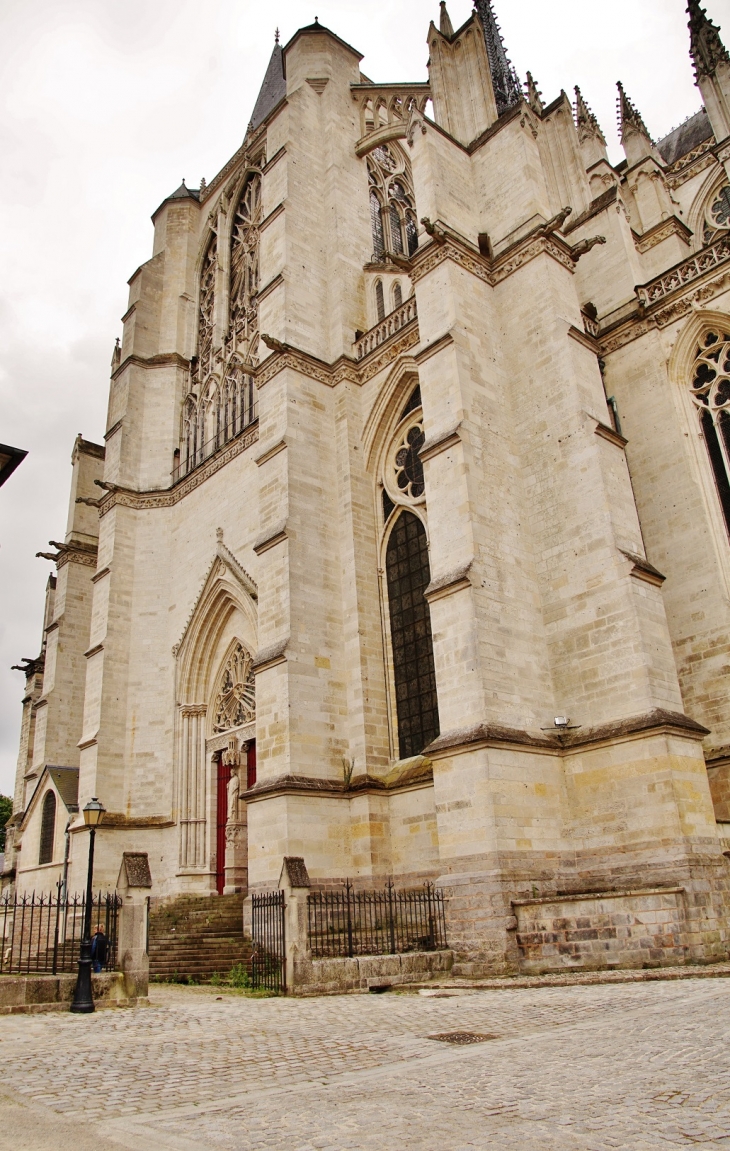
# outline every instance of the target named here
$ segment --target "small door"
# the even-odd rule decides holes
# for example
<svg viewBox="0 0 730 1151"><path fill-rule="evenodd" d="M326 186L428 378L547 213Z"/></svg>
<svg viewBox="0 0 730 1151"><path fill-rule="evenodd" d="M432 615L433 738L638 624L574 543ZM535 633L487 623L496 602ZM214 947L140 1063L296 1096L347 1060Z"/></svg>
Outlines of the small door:
<svg viewBox="0 0 730 1151"><path fill-rule="evenodd" d="M248 744L247 753L247 774L246 785L248 789L254 786L256 782L256 744L254 739Z"/></svg>
<svg viewBox="0 0 730 1151"><path fill-rule="evenodd" d="M216 890L222 895L225 884L225 870L226 832L228 800L227 789L231 774L231 767L222 762L223 756L219 753L217 767L217 809Z"/></svg>

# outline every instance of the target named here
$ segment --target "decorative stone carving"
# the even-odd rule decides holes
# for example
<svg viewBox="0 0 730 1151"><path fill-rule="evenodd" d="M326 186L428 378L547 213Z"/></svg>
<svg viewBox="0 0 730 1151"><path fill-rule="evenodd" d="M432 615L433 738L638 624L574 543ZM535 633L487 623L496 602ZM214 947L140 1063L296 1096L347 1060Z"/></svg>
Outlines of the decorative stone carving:
<svg viewBox="0 0 730 1151"><path fill-rule="evenodd" d="M214 732L222 732L253 721L255 717L255 683L251 654L245 650L241 644L237 644L226 664L222 676L221 685L215 703L213 725Z"/></svg>

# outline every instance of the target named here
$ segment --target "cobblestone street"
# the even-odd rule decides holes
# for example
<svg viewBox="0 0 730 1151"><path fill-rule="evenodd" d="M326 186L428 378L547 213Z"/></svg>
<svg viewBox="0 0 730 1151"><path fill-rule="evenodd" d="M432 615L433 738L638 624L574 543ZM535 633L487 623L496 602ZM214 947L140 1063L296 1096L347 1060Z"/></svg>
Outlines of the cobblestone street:
<svg viewBox="0 0 730 1151"><path fill-rule="evenodd" d="M257 1148L293 1151L400 1148L432 1151L491 1148L509 1151L590 1151L730 1147L730 980L710 978L675 982L451 992L425 996L414 993L321 998L252 1000L206 988L152 987L152 1007L77 1017L65 1013L0 1018L0 1051L3 1067L0 1095L0 1148L84 1151L101 1146L178 1151L240 1151ZM458 1030L495 1036L481 1043L457 1047L428 1037Z"/></svg>

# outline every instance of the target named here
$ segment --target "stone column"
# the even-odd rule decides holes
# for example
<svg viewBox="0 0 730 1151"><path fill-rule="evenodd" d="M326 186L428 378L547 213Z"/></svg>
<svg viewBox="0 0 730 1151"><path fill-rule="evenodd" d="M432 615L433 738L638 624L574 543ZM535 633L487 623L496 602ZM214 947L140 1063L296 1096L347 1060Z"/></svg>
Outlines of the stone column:
<svg viewBox="0 0 730 1151"><path fill-rule="evenodd" d="M205 763L205 719L206 709L204 705L184 706L181 711L179 794L179 805L181 830L180 849L180 867L184 870L203 868L205 864L206 780Z"/></svg>
<svg viewBox="0 0 730 1151"><path fill-rule="evenodd" d="M122 862L117 883L117 889L122 897L118 929L118 961L124 976L125 993L128 999L138 1002L147 998L149 977L148 926L149 894L152 882L147 853L125 852L122 857Z"/></svg>

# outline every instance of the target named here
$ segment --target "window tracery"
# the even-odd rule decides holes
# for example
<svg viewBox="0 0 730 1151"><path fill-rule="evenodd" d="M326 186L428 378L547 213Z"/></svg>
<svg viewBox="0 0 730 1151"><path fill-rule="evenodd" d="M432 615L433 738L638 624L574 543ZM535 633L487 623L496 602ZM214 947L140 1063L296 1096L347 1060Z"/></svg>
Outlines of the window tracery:
<svg viewBox="0 0 730 1151"><path fill-rule="evenodd" d="M217 267L217 238L214 234L209 244L203 263L200 282L199 312L198 319L198 372L201 378L205 378L213 368L213 345L216 277Z"/></svg>
<svg viewBox="0 0 730 1151"><path fill-rule="evenodd" d="M370 209L374 262L386 260L388 253L412 256L418 245L418 232L415 203L408 160L395 144L382 144L367 155L367 165L370 190Z"/></svg>
<svg viewBox="0 0 730 1151"><path fill-rule="evenodd" d="M383 479L384 489L391 504L408 504L421 503L425 498L425 485L423 465L419 454L425 442L421 404L420 387L416 386L403 409L399 424L386 457Z"/></svg>
<svg viewBox="0 0 730 1151"><path fill-rule="evenodd" d="M228 297L228 314L225 319L223 347L215 351L214 342L216 315L216 280L218 265L218 243L215 234L208 247L201 272L198 329L198 354L191 369L191 390L183 406L179 474L185 475L249 426L257 417L256 393L252 369L258 364L258 341L259 238L262 217L261 174L256 170L248 175L232 216L230 238L230 281Z"/></svg>
<svg viewBox="0 0 730 1151"><path fill-rule="evenodd" d="M696 352L692 383L692 398L698 410L700 422L727 530L730 536L730 333L708 332Z"/></svg>
<svg viewBox="0 0 730 1151"><path fill-rule="evenodd" d="M730 230L730 183L725 183L710 196L705 210L703 230L703 241L705 245L713 242L721 233Z"/></svg>
<svg viewBox="0 0 730 1151"><path fill-rule="evenodd" d="M425 524L412 509L417 505L425 506L425 489L423 469L419 454L424 442L420 387L417 383L411 390L383 458L381 499L384 531L389 532L385 558L385 567L399 757L406 758L419 754L440 732L429 605L424 593L431 579Z"/></svg>
<svg viewBox="0 0 730 1151"><path fill-rule="evenodd" d="M255 679L251 654L239 642L228 659L222 673L220 685L213 711L213 732L220 733L253 722L255 718Z"/></svg>

